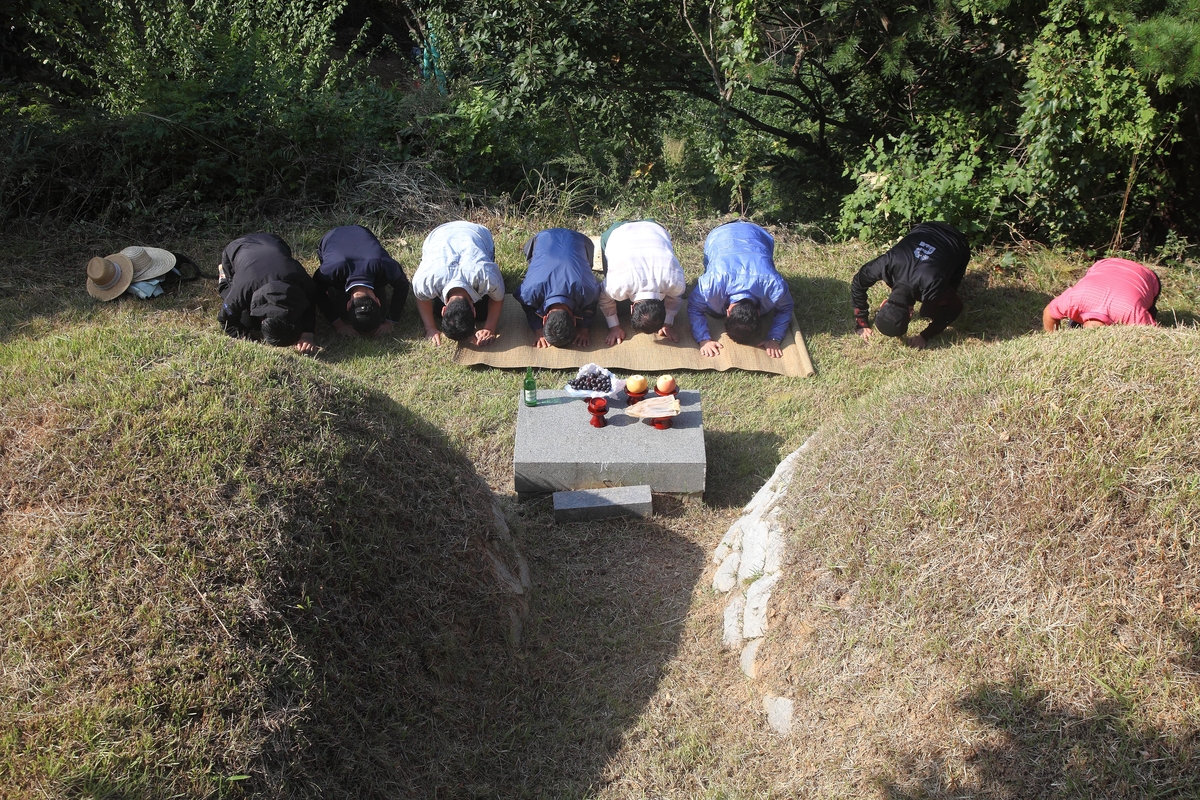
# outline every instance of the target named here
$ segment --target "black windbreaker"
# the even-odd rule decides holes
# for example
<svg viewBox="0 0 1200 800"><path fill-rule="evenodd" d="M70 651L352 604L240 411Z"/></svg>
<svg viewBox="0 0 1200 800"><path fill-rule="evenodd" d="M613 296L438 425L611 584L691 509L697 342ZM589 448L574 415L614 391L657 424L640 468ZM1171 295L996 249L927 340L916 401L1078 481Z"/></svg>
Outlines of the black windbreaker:
<svg viewBox="0 0 1200 800"><path fill-rule="evenodd" d="M241 237L229 243L222 252L221 261L226 276L217 284L224 303L217 317L226 332L232 335L244 335L260 327L262 317L281 316L298 325L303 333L311 333L315 330L316 288L312 278L298 261L294 259L288 244L275 234L259 232Z"/></svg>
<svg viewBox="0 0 1200 800"><path fill-rule="evenodd" d="M909 304L922 301L922 315L931 318L933 322L922 336L927 339L940 333L961 312L961 304L956 291L963 279L970 256L970 248L965 236L950 225L939 222L926 222L915 225L902 240L882 255L864 265L855 276L851 285L851 300L860 326L865 326L868 313L867 290L881 280L893 289L899 286L907 286L911 292Z"/></svg>

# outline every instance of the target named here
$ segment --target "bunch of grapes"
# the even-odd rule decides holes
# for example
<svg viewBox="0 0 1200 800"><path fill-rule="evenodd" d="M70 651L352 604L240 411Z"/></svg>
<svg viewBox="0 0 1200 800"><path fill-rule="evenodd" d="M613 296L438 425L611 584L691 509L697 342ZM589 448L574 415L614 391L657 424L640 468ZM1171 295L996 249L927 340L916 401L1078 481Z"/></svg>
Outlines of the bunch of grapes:
<svg viewBox="0 0 1200 800"><path fill-rule="evenodd" d="M568 382L568 386L575 390L588 391L596 391L606 393L610 392L612 387L610 376L600 373L588 373Z"/></svg>

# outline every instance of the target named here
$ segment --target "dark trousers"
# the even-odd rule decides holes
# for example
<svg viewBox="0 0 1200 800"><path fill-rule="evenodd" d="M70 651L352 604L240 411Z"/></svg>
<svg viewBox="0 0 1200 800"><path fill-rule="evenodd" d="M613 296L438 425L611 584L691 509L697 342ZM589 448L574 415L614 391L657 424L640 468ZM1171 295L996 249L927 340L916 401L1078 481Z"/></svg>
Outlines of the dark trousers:
<svg viewBox="0 0 1200 800"><path fill-rule="evenodd" d="M948 289L934 299L922 303L919 316L931 321L922 335L927 340L941 333L960 316L964 307L963 301L954 289Z"/></svg>

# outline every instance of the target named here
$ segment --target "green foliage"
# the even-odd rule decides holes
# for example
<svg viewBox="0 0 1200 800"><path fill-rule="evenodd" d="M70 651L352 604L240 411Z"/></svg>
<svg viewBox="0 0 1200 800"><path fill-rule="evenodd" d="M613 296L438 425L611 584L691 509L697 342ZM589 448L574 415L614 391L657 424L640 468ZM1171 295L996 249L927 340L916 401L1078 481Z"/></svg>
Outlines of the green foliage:
<svg viewBox="0 0 1200 800"><path fill-rule="evenodd" d="M1167 91L1174 87L1190 87L1200 82L1200 4L1195 0L1171 4L1168 10L1133 26L1132 33L1135 54L1143 73L1157 78L1160 90Z"/></svg>
<svg viewBox="0 0 1200 800"><path fill-rule="evenodd" d="M997 221L1050 241L1105 241L1112 238L1124 209L1131 208L1144 219L1152 208L1153 192L1169 178L1159 168L1177 112L1158 110L1133 65L1123 19L1078 0L1058 0L1043 13L1044 25L1019 54L1025 79L1023 90L995 110L998 123L992 130L958 114L917 118L915 128L874 144L850 172L858 187L842 204L841 231L846 234L896 233L920 219L942 218L968 230L984 230Z"/></svg>
<svg viewBox="0 0 1200 800"><path fill-rule="evenodd" d="M1054 241L1109 242L1120 229L1143 232L1159 214L1183 221L1187 203L1176 192L1194 157L1173 149L1188 98L1161 93L1190 80L1185 66L1154 67L1145 53L1163 35L1176 42L1169 66L1182 63L1194 2L1181 3L1153 29L1141 23L1159 10L1150 3L1100 0L943 0L918 7L901 1L777 2L746 0L679 6L654 2L618 7L578 0L457 0L432 5L440 42L454 41L453 70L465 83L486 88L493 106L503 110L492 131L511 126L518 141L540 143L519 156L525 160L564 145L601 173L624 154L620 173L630 179L654 161L651 178L685 186L706 206L779 218L836 222L843 235L885 236L920 218L939 217L980 233L1004 230ZM557 128L530 128L529 115L552 117ZM663 137L683 145L676 158L664 159Z"/></svg>
<svg viewBox="0 0 1200 800"><path fill-rule="evenodd" d="M67 0L37 0L17 21L27 48L45 68L35 82L4 87L11 99L0 112L0 201L6 213L145 214L206 203L235 208L315 204L345 198L365 166L427 156L463 190L518 198L547 196L627 205L682 191L700 208L811 223L855 237L891 236L918 219L943 218L969 231L1120 248L1144 245L1170 227L1195 239L1200 218L1200 153L1189 144L1199 136L1200 0L1174 0L1165 9L1150 0L940 0L917 6L902 0L736 0L679 6L655 0L625 5L582 0L439 0L404 6L417 22L429 87L422 92L382 88L360 71L370 58L335 55L332 31L347 0L198 0L142 0L86 6Z"/></svg>
<svg viewBox="0 0 1200 800"><path fill-rule="evenodd" d="M50 0L33 6L21 20L30 34L30 51L60 79L45 79L18 88L17 100L0 115L0 136L6 141L0 171L4 213L95 215L155 214L198 204L222 203L232 207L308 204L332 200L365 157L403 159L412 121L403 96L367 80L351 66L351 56L333 57L333 25L345 1L281 0L182 3L175 0L145 0L88 6Z"/></svg>
<svg viewBox="0 0 1200 800"><path fill-rule="evenodd" d="M869 239L882 235L895 235L923 220L943 220L968 233L983 231L1000 204L994 180L985 160L986 143L965 120L943 117L928 120L925 137L906 132L897 137L877 140L858 164L846 173L855 176L858 188L842 200L840 227L841 234Z"/></svg>
<svg viewBox="0 0 1200 800"><path fill-rule="evenodd" d="M1127 184L1135 183L1137 167L1162 149L1174 118L1156 111L1131 62L1127 32L1111 14L1089 11L1083 1L1067 0L1051 7L1050 19L1031 48L1026 90L1021 97L1023 112L1017 126L1022 145L1009 169L1010 188L1024 206L1022 214L1031 228L1057 240L1075 237L1101 241L1119 215ZM1138 207L1145 207L1145 190L1153 184L1142 181L1133 200Z"/></svg>

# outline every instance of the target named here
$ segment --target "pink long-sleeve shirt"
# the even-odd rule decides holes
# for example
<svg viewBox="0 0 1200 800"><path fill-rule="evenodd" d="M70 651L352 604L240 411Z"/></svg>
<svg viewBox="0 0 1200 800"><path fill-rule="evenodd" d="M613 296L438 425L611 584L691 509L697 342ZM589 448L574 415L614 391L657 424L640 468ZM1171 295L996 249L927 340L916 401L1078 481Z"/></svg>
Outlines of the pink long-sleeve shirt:
<svg viewBox="0 0 1200 800"><path fill-rule="evenodd" d="M1053 300L1049 307L1050 314L1057 319L1068 319L1081 324L1088 321L1097 321L1106 325L1118 324L1129 325L1158 325L1148 310L1156 302L1160 289L1160 281L1153 271L1136 262L1118 258L1107 258L1094 263L1081 280Z"/></svg>

